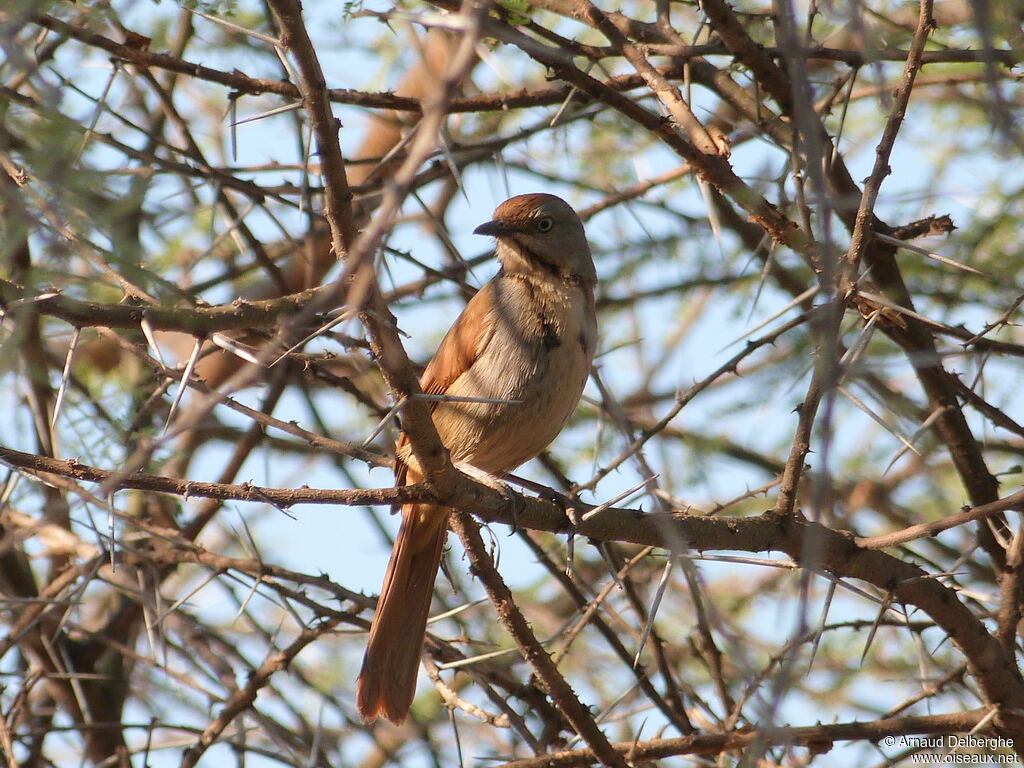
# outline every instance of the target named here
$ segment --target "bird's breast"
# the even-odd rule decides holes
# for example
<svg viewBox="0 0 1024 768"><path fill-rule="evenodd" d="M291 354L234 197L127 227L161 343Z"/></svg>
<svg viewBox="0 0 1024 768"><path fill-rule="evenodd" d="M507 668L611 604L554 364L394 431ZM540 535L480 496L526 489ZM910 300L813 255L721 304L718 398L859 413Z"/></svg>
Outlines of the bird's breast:
<svg viewBox="0 0 1024 768"><path fill-rule="evenodd" d="M492 474L509 471L541 452L559 433L577 405L588 376L596 344L593 297L590 287L574 281L526 276L505 276L497 278L489 341L472 365L452 383L445 394L457 397L482 399L490 402L440 402L434 412L435 425L453 460L467 462Z"/></svg>

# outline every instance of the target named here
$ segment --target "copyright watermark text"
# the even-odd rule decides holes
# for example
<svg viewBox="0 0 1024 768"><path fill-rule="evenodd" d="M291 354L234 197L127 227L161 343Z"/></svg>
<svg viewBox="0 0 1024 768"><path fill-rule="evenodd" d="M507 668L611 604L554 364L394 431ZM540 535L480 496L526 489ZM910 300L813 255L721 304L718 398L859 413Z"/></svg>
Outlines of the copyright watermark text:
<svg viewBox="0 0 1024 768"><path fill-rule="evenodd" d="M911 755L912 762L922 764L973 764L1018 763L1014 751L1014 744L1011 739L997 736L944 734L946 735L924 736L892 735L884 737L881 741L882 746L893 748L925 750Z"/></svg>

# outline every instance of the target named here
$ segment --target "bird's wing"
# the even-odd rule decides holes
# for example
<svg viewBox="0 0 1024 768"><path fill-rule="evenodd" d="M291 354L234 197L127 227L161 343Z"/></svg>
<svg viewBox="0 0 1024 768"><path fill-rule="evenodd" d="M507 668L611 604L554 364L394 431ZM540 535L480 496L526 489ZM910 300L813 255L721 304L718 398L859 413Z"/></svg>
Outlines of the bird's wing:
<svg viewBox="0 0 1024 768"><path fill-rule="evenodd" d="M495 315L494 311L496 300L495 281L491 280L469 302L462 313L447 333L420 378L421 389L427 394L445 394L456 379L466 372L481 355L493 337Z"/></svg>
<svg viewBox="0 0 1024 768"><path fill-rule="evenodd" d="M456 379L468 370L484 351L492 338L494 326L495 288L493 279L473 296L459 317L449 330L420 378L420 387L427 394L444 394ZM402 449L409 441L404 432L399 435L395 472L397 484L401 485L406 482L408 469L402 458ZM433 401L431 408L436 407L437 403Z"/></svg>

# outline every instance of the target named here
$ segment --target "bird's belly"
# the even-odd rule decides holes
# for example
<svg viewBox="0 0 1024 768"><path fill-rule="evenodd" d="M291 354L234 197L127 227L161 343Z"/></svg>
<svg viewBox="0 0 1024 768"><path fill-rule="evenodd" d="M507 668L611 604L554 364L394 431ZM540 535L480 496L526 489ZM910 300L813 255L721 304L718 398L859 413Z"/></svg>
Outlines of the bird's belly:
<svg viewBox="0 0 1024 768"><path fill-rule="evenodd" d="M463 461L491 473L510 471L541 452L558 434L574 410L589 374L590 356L581 344L572 339L551 347L540 344L527 352L523 344L511 341L489 344L487 365L480 360L454 382L446 394L457 397L470 397L506 401L499 403L442 402L434 410L434 420L443 443L450 450L453 461Z"/></svg>

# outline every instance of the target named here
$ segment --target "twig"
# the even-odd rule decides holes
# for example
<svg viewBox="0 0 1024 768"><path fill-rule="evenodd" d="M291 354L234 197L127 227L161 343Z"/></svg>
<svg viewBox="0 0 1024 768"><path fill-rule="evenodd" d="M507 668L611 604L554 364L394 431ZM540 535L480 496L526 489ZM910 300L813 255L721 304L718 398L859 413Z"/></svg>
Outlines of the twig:
<svg viewBox="0 0 1024 768"><path fill-rule="evenodd" d="M237 716L253 705L260 690L269 684L272 675L285 669L305 647L324 634L332 630L338 623L337 619L329 618L319 622L316 626L303 629L295 640L284 649L273 653L266 658L259 668L253 671L246 685L235 693L226 703L214 720L208 725L194 745L183 754L181 768L192 768Z"/></svg>
<svg viewBox="0 0 1024 768"><path fill-rule="evenodd" d="M867 549L882 549L906 543L918 539L937 535L941 532L975 520L983 520L1010 510L1024 511L1024 491L1019 491L1011 495L997 501L972 508L966 508L961 512L932 522L917 524L892 533L871 537L859 537L855 540L858 546Z"/></svg>
<svg viewBox="0 0 1024 768"><path fill-rule="evenodd" d="M340 490L311 488L285 489L256 486L248 483L238 484L201 482L134 472L118 477L119 473L86 465L74 459L60 460L14 450L0 446L0 462L12 467L16 467L35 477L45 480L47 473L95 483L107 483L116 478L118 488L140 490L189 497L269 503L283 509L299 504L337 504L351 506L371 504L391 504L430 500L434 497L426 487L413 485L389 488Z"/></svg>

